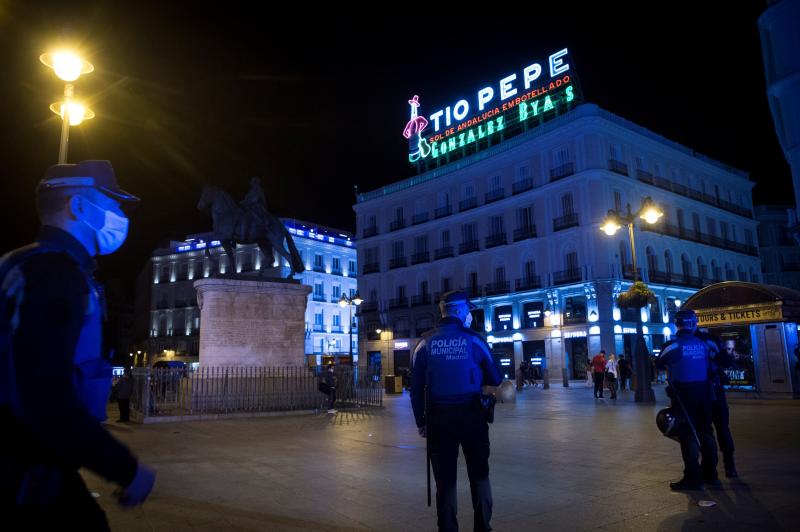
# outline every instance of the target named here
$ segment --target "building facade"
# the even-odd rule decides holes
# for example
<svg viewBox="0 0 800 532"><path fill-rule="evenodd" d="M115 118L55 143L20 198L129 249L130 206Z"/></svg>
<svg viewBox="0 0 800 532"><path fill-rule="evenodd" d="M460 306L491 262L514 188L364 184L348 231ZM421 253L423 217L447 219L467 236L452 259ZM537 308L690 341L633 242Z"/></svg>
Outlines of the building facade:
<svg viewBox="0 0 800 532"><path fill-rule="evenodd" d="M551 375L582 379L587 357L602 348L609 352L630 354L637 319L643 321L648 346L656 351L671 332L667 324L680 303L704 285L728 279L760 281L756 220L752 213L752 183L744 173L707 158L591 104L584 104L546 123L499 144L417 176L358 196L355 207L358 238L359 290L364 300L360 310L362 351L374 365L380 361L384 373L400 373L411 366L410 356L422 333L437 324L439 294L452 289L466 289L478 308L472 325L490 341L499 368L511 378L523 357L547 365ZM630 286L634 273L627 230L608 237L598 229L609 209L637 209L648 196L665 212L657 224L638 223L634 232L639 276L657 293L658 302L638 314L616 308L616 296Z"/></svg>
<svg viewBox="0 0 800 532"><path fill-rule="evenodd" d="M795 210L792 206L766 205L755 206L755 216L759 224L758 231L759 249L762 265L763 283L776 285L800 290L800 248L794 238L791 229L796 225Z"/></svg>
<svg viewBox="0 0 800 532"><path fill-rule="evenodd" d="M256 245L239 245L236 249L236 264L231 265L219 242L212 240L211 233L189 235L185 241L172 241L168 247L155 250L140 276L137 307L140 341L136 351L142 351L140 364L146 356L149 364L162 359L172 359L199 362L199 345L200 311L193 282L199 278L231 273L258 278L261 270L278 264L276 257L269 257L269 265ZM294 277L312 288L306 311L305 351L308 364L317 365L332 359L349 360L351 330L349 308L338 305L342 294L352 298L356 292L357 259L354 240L350 233L299 221L283 219L284 224L292 236L305 265L305 271ZM353 328L353 352L357 354L357 329ZM288 275L288 263L284 262L281 274Z"/></svg>

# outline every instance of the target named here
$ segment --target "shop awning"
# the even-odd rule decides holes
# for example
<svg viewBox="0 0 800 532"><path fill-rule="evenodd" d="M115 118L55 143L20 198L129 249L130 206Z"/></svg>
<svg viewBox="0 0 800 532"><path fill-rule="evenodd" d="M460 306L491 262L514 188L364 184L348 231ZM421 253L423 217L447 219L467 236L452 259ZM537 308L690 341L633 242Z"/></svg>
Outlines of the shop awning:
<svg viewBox="0 0 800 532"><path fill-rule="evenodd" d="M800 322L800 292L782 286L732 281L727 281L707 286L686 300L682 308L695 311L698 316L698 324L702 326L740 323L738 324L765 322Z"/></svg>

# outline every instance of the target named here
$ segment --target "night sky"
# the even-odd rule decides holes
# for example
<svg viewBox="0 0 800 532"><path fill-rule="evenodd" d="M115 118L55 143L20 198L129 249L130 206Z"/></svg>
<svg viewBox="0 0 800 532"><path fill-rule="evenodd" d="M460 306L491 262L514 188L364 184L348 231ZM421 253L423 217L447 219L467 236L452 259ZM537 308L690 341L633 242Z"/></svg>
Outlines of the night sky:
<svg viewBox="0 0 800 532"><path fill-rule="evenodd" d="M48 165L57 162L60 121L47 107L61 96L64 84L37 57L59 43L75 43L97 70L76 82L76 95L90 102L98 117L72 129L69 160L111 159L123 187L141 196L144 204L134 213L129 240L120 252L101 261L102 278L125 280L128 288L158 242L210 229L210 218L195 209L204 183L221 185L240 200L251 176L261 176L271 212L353 231L353 186L364 192L411 175L402 129L407 119L409 96L419 94L426 110L447 105L536 61L545 62L549 54L568 46L586 100L713 158L752 173L756 203L787 203L793 198L789 170L778 145L767 103L757 21L767 2L747 2L735 12L698 12L697 3L665 3L661 11L603 9L593 14L571 3L544 13L536 4L509 6L495 13L470 13L470 18L437 18L413 4L377 5L370 11L323 13L307 4L295 13L240 7L231 2L214 4L166 2L0 2L0 106L3 116L0 132L2 252L32 240L37 230L32 191Z"/></svg>

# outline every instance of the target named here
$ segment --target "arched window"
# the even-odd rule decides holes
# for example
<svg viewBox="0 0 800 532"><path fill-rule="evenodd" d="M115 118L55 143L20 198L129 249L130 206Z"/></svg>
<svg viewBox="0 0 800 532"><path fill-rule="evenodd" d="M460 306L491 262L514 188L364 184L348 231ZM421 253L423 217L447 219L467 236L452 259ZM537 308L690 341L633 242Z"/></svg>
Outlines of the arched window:
<svg viewBox="0 0 800 532"><path fill-rule="evenodd" d="M652 247L648 246L646 249L646 255L648 268L648 272L651 278L656 273L658 269L657 258Z"/></svg>
<svg viewBox="0 0 800 532"><path fill-rule="evenodd" d="M741 265L739 265L737 269L738 271L738 275L739 281L747 282L747 275Z"/></svg>
<svg viewBox="0 0 800 532"><path fill-rule="evenodd" d="M759 278L758 275L752 267L749 270L749 272L750 282L757 283L759 282Z"/></svg>
<svg viewBox="0 0 800 532"><path fill-rule="evenodd" d="M692 271L692 266L688 257L685 253L681 255L681 261L682 271L684 278L691 277Z"/></svg>
<svg viewBox="0 0 800 532"><path fill-rule="evenodd" d="M726 262L725 265L725 279L728 280L735 280L735 275L731 265L729 265L731 264Z"/></svg>
<svg viewBox="0 0 800 532"><path fill-rule="evenodd" d="M664 254L665 271L670 277L673 272L673 258L671 252L667 249Z"/></svg>
<svg viewBox="0 0 800 532"><path fill-rule="evenodd" d="M698 257L697 260L697 264L698 276L701 280L707 278L707 271L706 266L702 258L703 257Z"/></svg>
<svg viewBox="0 0 800 532"><path fill-rule="evenodd" d="M721 280L721 270L716 261L712 259L711 265L712 273L712 280L715 282L720 282Z"/></svg>

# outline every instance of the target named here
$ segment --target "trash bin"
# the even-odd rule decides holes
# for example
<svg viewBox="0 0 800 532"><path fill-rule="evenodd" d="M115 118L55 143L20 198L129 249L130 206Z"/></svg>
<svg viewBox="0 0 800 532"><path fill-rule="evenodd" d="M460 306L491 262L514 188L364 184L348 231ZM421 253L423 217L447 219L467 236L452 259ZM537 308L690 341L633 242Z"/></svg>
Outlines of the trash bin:
<svg viewBox="0 0 800 532"><path fill-rule="evenodd" d="M403 390L402 376L389 375L385 375L385 392L388 394L401 394Z"/></svg>

